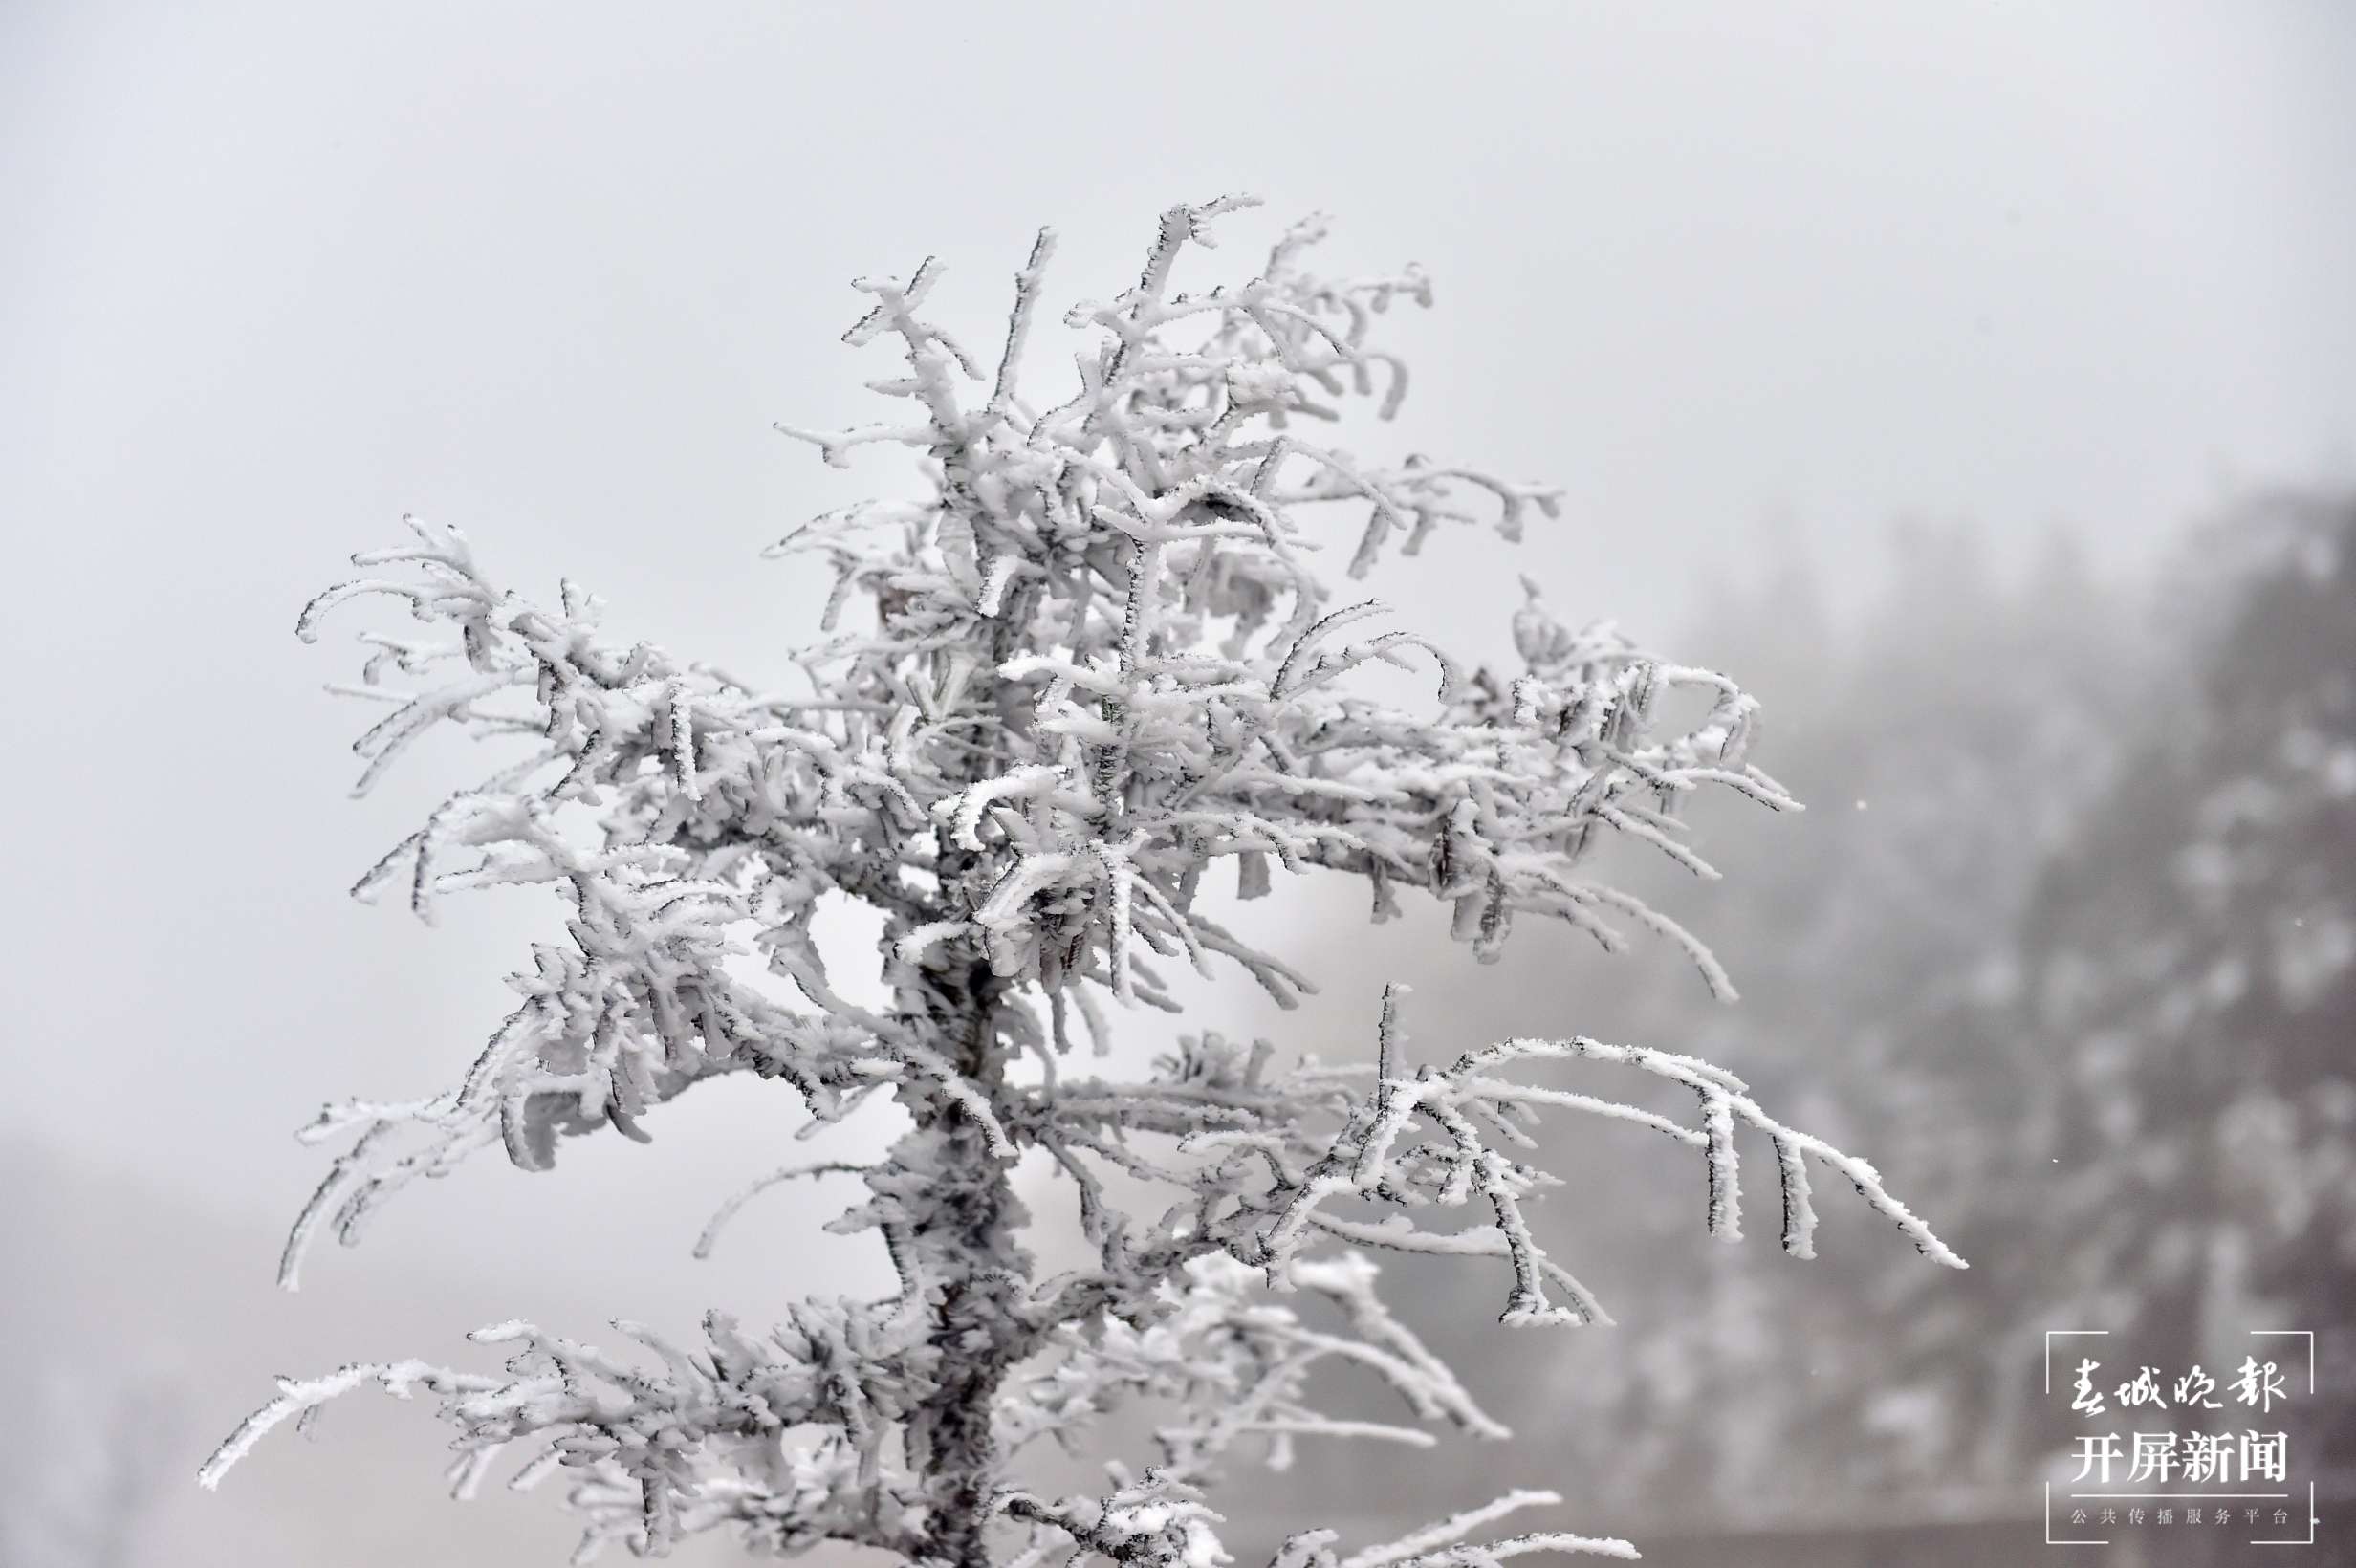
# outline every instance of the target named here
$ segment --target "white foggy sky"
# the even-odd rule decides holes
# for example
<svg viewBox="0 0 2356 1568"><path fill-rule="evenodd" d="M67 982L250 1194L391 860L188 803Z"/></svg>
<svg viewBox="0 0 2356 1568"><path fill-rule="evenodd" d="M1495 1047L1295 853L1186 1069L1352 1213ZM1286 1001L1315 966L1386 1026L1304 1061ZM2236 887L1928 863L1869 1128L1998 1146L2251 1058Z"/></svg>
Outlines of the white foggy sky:
<svg viewBox="0 0 2356 1568"><path fill-rule="evenodd" d="M1478 644L1495 626L1473 612L1529 569L1567 610L1669 636L1702 575L1757 559L1771 514L1793 517L1838 588L1868 576L1882 526L1902 511L1971 518L2000 542L2070 521L2113 563L2139 560L2228 476L2345 474L2356 424L2356 51L2347 11L2312 5L1343 8L1101 8L561 7L18 6L6 14L0 485L20 576L4 634L47 694L16 717L12 1055L25 1057L3 1119L238 1203L284 1194L287 1128L329 1093L422 1089L476 1032L512 947L473 955L338 902L338 889L460 758L426 760L364 809L341 801L355 718L316 695L350 661L285 635L297 603L409 509L461 523L510 579L545 587L563 570L609 594L624 627L752 667L803 619L807 589L751 552L800 517L890 475L829 473L767 423L852 424L881 409L856 383L888 368L834 343L858 306L844 279L944 254L943 307L986 342L1034 224L1058 225L1058 300L1116 291L1168 200L1252 188L1275 210L1229 222L1229 256L1247 267L1277 218L1317 207L1338 213L1337 263L1431 267L1441 308L1396 323L1419 373L1399 429L1414 445L1568 485L1569 513L1516 553L1471 536L1385 591ZM1053 335L1033 355L1035 385L1062 369Z"/></svg>
<svg viewBox="0 0 2356 1568"><path fill-rule="evenodd" d="M340 891L470 759L429 750L365 806L344 801L360 716L317 691L354 667L340 633L307 650L289 635L300 602L410 510L461 524L509 581L546 591L562 571L608 595L616 627L750 669L804 627L816 596L753 552L799 519L891 476L830 473L768 423L857 424L884 410L857 384L891 367L835 343L860 306L844 280L944 257L943 312L987 344L1036 225L1060 228L1055 303L1123 288L1163 206L1243 188L1272 207L1227 223L1227 263L1248 270L1278 223L1311 207L1336 213L1335 266L1428 265L1440 308L1393 324L1417 374L1395 441L1568 486L1568 512L1516 552L1470 535L1382 588L1440 633L1486 649L1523 569L1571 616L1615 615L1648 641L1672 637L1703 580L1764 560L1788 515L1841 597L1872 577L1883 526L1902 512L1971 519L2012 553L2054 521L2078 526L2111 569L2136 567L2231 480L2356 475L2356 11L2335 4L1288 6L264 4L0 4L0 482L12 580L0 636L18 699L9 721L4 1135L26 1135L217 1209L283 1219L320 1166L285 1136L330 1096L423 1094L451 1078L497 1013L536 907L460 911L436 934ZM593 1233L598 1209L764 1167L772 1136L745 1106L699 1115L709 1143L581 1157L575 1187L480 1171L471 1209L425 1191L378 1253L322 1259L325 1273L362 1278L439 1227L491 1259L524 1222ZM1068 339L1035 343L1030 384L1060 384Z"/></svg>
<svg viewBox="0 0 2356 1568"><path fill-rule="evenodd" d="M11 1124L228 1204L282 1203L308 1161L281 1136L326 1095L438 1083L495 1006L517 923L483 915L489 953L341 904L338 890L463 758L431 755L366 807L341 801L355 718L316 693L350 659L287 636L294 607L409 509L462 523L510 579L545 587L563 570L609 594L622 626L752 667L806 615L807 588L751 553L799 517L889 475L829 473L767 422L855 423L881 408L856 383L888 367L833 342L858 305L844 279L945 255L944 307L986 341L1035 223L1058 225L1058 300L1115 291L1168 200L1252 188L1276 211L1229 223L1231 256L1247 267L1277 218L1316 206L1340 215L1334 257L1368 269L1416 257L1437 274L1440 310L1397 323L1419 372L1400 427L1415 445L1567 484L1570 513L1516 553L1471 537L1385 590L1478 644L1495 626L1472 613L1530 569L1568 610L1669 635L1702 574L1754 560L1771 514L1791 515L1838 587L1867 576L1882 525L1907 510L1974 519L1999 542L2074 522L2112 564L2139 561L2228 477L2345 475L2356 424L2356 26L2329 5L1408 7L1129 8L47 5L16 3L1 47L0 484L17 577L3 635L25 697L11 724ZM1053 337L1033 357L1035 382L1061 369Z"/></svg>

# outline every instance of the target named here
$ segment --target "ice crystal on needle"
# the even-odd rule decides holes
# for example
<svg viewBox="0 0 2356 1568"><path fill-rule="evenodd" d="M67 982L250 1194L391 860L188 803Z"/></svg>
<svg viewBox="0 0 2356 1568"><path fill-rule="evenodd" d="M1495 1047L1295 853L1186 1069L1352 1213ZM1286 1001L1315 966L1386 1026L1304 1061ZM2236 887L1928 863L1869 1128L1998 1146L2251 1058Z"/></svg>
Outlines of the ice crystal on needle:
<svg viewBox="0 0 2356 1568"><path fill-rule="evenodd" d="M832 1230L878 1234L900 1279L887 1300L805 1299L762 1334L715 1310L692 1346L617 1323L645 1355L628 1360L513 1322L473 1336L511 1354L503 1374L401 1361L288 1383L204 1467L209 1486L273 1426L358 1385L433 1393L459 1432L462 1491L514 1447L520 1483L567 1470L588 1554L612 1541L658 1555L684 1534L731 1526L760 1551L847 1541L949 1568L1102 1559L1201 1568L1227 1559L1208 1493L1232 1453L1282 1462L1298 1440L1507 1435L1377 1297L1365 1248L1496 1259L1509 1324L1607 1321L1596 1298L1544 1250L1528 1208L1549 1184L1526 1127L1546 1108L1632 1120L1697 1151L1710 1230L1739 1235L1736 1136L1747 1127L1777 1154L1787 1249L1810 1252L1809 1162L1836 1171L1930 1256L1961 1265L1864 1164L1772 1119L1732 1076L1691 1058L1580 1038L1511 1041L1408 1069L1396 987L1384 996L1374 1074L1202 1034L1141 1081L1075 1072L1074 1041L1110 1027L1104 1001L1174 1010L1168 969L1245 974L1288 1006L1310 983L1205 912L1202 879L1224 860L1247 898L1310 868L1364 878L1378 921L1413 891L1451 904L1453 936L1494 959L1516 918L1554 920L1612 948L1635 926L1682 946L1715 991L1733 991L1703 946L1664 914L1583 873L1596 843L1619 834L1714 876L1681 836L1682 802L1705 788L1793 804L1748 758L1755 704L1724 676L1651 659L1607 630L1566 628L1531 593L1513 624L1521 672L1466 671L1370 599L1343 599L1312 566L1337 507L1362 519L1347 572L1483 519L1512 537L1559 492L1419 458L1381 468L1301 435L1359 395L1396 410L1407 368L1372 340L1383 312L1431 297L1422 272L1335 281L1303 267L1321 222L1290 229L1249 282L1173 294L1173 265L1244 198L1167 211L1136 286L1063 318L1097 337L1060 403L1018 391L1054 236L1043 231L1021 272L994 372L922 315L941 269L857 282L874 302L844 340L894 345L905 371L870 386L909 405L904 422L796 435L835 465L879 443L923 453L934 492L830 512L773 548L832 572L822 640L794 655L811 694L791 697L601 631L599 602L568 582L552 607L493 585L456 529L424 524L303 612L302 636L346 599L390 595L427 629L418 642L373 636L359 693L387 709L360 741L365 790L412 741L442 725L526 739L529 755L445 801L354 889L400 888L422 918L448 892L513 882L551 887L570 917L511 982L521 997L454 1090L416 1102L334 1104L303 1135L344 1147L293 1231L281 1274L288 1287L321 1224L348 1242L387 1194L494 1143L525 1169L547 1169L561 1139L609 1126L633 1139L663 1101L719 1073L780 1079L821 1124L889 1094L912 1122ZM1634 1557L1627 1543L1546 1532L1472 1543L1494 1520L1555 1497L1518 1492L1405 1539L1342 1555L1327 1530L1294 1535L1281 1568L1440 1568L1549 1550ZM1104 1496L1040 1497L1019 1485L1024 1446L1143 1395L1182 1410L1142 1472L1112 1464ZM1030 1149L1074 1185L1092 1266L1046 1278L1020 1244L1012 1162ZM810 934L813 908L832 893L882 911L888 1008L865 1010L837 993ZM1511 1076L1551 1057L1632 1068L1692 1093L1695 1122ZM1405 1406L1396 1425L1327 1417L1309 1401L1308 1373L1331 1360L1387 1382ZM1374 662L1429 668L1437 695L1418 711L1354 696L1351 672ZM727 968L755 953L807 1003L786 1007ZM1169 1194L1164 1212L1124 1209L1141 1182Z"/></svg>

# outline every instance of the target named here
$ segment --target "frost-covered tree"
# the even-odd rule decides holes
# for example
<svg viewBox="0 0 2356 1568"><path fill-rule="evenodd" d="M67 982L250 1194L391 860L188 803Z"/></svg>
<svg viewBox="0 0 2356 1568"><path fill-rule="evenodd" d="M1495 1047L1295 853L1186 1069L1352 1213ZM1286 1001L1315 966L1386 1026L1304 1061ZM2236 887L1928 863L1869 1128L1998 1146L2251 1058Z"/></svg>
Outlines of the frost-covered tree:
<svg viewBox="0 0 2356 1568"><path fill-rule="evenodd" d="M832 1230L878 1237L899 1277L887 1299L803 1299L765 1333L714 1310L692 1346L618 1322L646 1355L632 1361L513 1321L473 1335L510 1355L503 1374L398 1361L287 1383L204 1467L211 1485L271 1428L359 1385L434 1393L459 1436L462 1491L513 1447L523 1481L566 1469L586 1538L659 1554L685 1534L731 1526L757 1551L849 1542L944 1568L1047 1561L1206 1565L1227 1559L1206 1494L1223 1462L1328 1436L1429 1443L1429 1425L1508 1435L1376 1296L1369 1248L1494 1261L1508 1325L1608 1322L1595 1296L1543 1249L1529 1209L1550 1179L1527 1158L1541 1109L1590 1113L1647 1126L1694 1153L1712 1233L1739 1237L1738 1138L1755 1134L1776 1157L1786 1250L1811 1252L1810 1162L1829 1167L1933 1259L1961 1264L1863 1163L1771 1118L1732 1076L1690 1057L1579 1037L1504 1040L1440 1060L1410 1048L1395 987L1382 997L1374 1072L1203 1033L1138 1080L1078 1068L1125 1007L1173 1009L1172 969L1245 975L1289 1005L1310 983L1213 919L1204 882L1224 861L1245 898L1270 892L1273 869L1362 877L1380 921L1409 892L1448 902L1456 937L1494 958L1516 917L1548 919L1613 948L1632 925L1666 936L1731 996L1709 952L1671 919L1583 873L1598 843L1620 835L1711 875L1681 837L1680 805L1704 788L1792 804L1747 758L1755 704L1723 676L1646 657L1607 629L1570 630L1531 599L1513 622L1523 673L1465 672L1371 599L1342 603L1314 566L1329 502L1363 516L1350 575L1487 510L1509 538L1559 493L1416 457L1383 468L1300 435L1354 393L1396 410L1407 372L1370 335L1391 303L1430 300L1420 270L1343 282L1303 269L1320 221L1287 230L1254 278L1194 294L1171 292L1174 266L1237 198L1167 211L1135 287L1063 318L1098 338L1060 402L1017 392L1053 234L1022 269L994 372L921 315L940 269L858 284L875 302L844 340L895 345L905 370L870 387L909 405L902 423L798 435L835 465L868 444L922 453L932 493L831 512L774 547L834 574L822 640L792 655L808 693L790 694L601 632L597 601L569 583L552 607L493 586L458 531L412 522L413 543L356 558L367 575L314 600L299 629L358 596L392 596L427 628L415 642L372 635L361 693L388 709L360 742L366 788L417 738L444 724L529 742L513 765L448 797L358 884L362 897L398 883L422 917L445 892L521 882L553 888L570 919L512 981L521 998L454 1090L414 1102L331 1105L304 1136L347 1143L289 1240L285 1283L322 1225L348 1242L386 1196L494 1143L526 1170L547 1169L561 1139L608 1126L636 1139L657 1105L722 1073L772 1078L815 1127L890 1096L909 1123ZM1468 1543L1548 1493L1515 1492L1407 1537L1340 1557L1330 1530L1292 1535L1286 1568L1476 1563L1549 1549L1634 1557L1627 1543L1549 1532ZM1049 1495L1024 1487L1026 1447L1139 1399L1172 1410L1149 1465L1110 1465L1102 1495ZM1023 1246L1013 1165L1030 1150L1072 1183L1090 1264L1049 1276ZM884 1006L842 995L813 944L812 912L832 894L881 912ZM1537 1080L1524 1070L1561 1060L1651 1075L1694 1096L1694 1122ZM1321 1414L1312 1377L1332 1365L1387 1382L1405 1405L1395 1424ZM1375 663L1434 665L1438 696L1417 712L1353 694L1352 672ZM730 966L756 954L798 1002ZM855 599L873 623L837 630Z"/></svg>

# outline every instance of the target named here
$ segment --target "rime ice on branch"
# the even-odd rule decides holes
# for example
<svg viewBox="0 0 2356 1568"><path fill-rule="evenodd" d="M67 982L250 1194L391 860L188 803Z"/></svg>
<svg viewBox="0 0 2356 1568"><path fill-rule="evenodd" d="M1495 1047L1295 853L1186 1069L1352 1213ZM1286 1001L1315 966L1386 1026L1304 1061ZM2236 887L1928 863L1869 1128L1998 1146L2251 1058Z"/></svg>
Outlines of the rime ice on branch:
<svg viewBox="0 0 2356 1568"><path fill-rule="evenodd" d="M287 1383L204 1468L210 1485L271 1427L360 1383L434 1393L458 1429L462 1491L514 1445L520 1484L566 1470L589 1553L610 1541L659 1554L685 1533L732 1526L757 1550L847 1541L953 1568L1098 1558L1199 1567L1226 1559L1205 1492L1231 1453L1281 1463L1303 1437L1430 1443L1432 1425L1507 1435L1376 1297L1364 1248L1494 1258L1509 1324L1607 1321L1594 1296L1543 1250L1529 1206L1551 1180L1526 1159L1540 1110L1583 1111L1649 1126L1697 1153L1710 1230L1738 1236L1737 1139L1747 1127L1777 1154L1787 1250L1810 1253L1809 1162L1831 1168L1934 1259L1962 1266L1865 1165L1769 1118L1733 1077L1693 1059L1593 1041L1513 1041L1409 1069L1395 989L1385 995L1375 1076L1203 1034L1140 1082L1075 1071L1076 1035L1104 1043L1107 1001L1172 1010L1171 969L1246 975L1289 1006L1309 982L1212 920L1199 894L1224 861L1245 898L1311 868L1363 878L1378 922L1417 892L1451 904L1454 936L1493 960L1516 918L1553 920L1611 948L1637 926L1679 944L1721 995L1733 991L1706 948L1668 917L1583 874L1596 844L1618 834L1714 877L1681 836L1684 802L1706 788L1793 805L1748 759L1755 704L1724 676L1650 659L1606 629L1566 629L1530 594L1513 625L1522 670L1467 672L1368 599L1340 597L1314 566L1335 509L1359 520L1348 575L1462 523L1517 534L1559 492L1419 458L1385 468L1303 435L1357 395L1397 408L1407 369L1371 340L1378 316L1431 295L1421 271L1340 282L1303 270L1320 220L1288 230L1253 279L1193 294L1171 292L1174 264L1237 199L1167 211L1135 287L1063 318L1096 337L1060 402L1018 391L1054 235L1043 231L1021 272L994 372L922 316L941 269L857 283L875 302L845 341L893 344L905 368L870 388L910 405L902 422L796 435L835 465L868 444L922 452L934 493L830 512L773 548L833 573L822 641L794 655L810 694L791 696L601 632L598 601L567 582L551 608L492 585L457 530L425 526L304 611L300 633L353 597L395 597L426 630L417 642L376 636L359 686L386 715L360 740L362 791L418 736L444 724L529 744L513 765L448 797L357 885L361 898L397 885L425 919L444 893L513 882L552 888L570 919L512 981L520 998L455 1089L418 1102L331 1105L303 1136L346 1146L292 1233L285 1284L321 1223L348 1243L387 1194L494 1143L525 1169L547 1169L562 1138L610 1126L638 1140L654 1108L706 1078L742 1071L783 1081L816 1125L889 1094L913 1124L882 1163L778 1172L859 1175L866 1194L830 1229L878 1234L901 1281L887 1300L803 1300L760 1335L714 1311L692 1347L618 1323L652 1359L628 1361L516 1322L476 1334L512 1351L504 1376L395 1362ZM1024 1447L1140 1395L1177 1403L1157 1461L1100 1496L1038 1497L1017 1484ZM1293 1536L1283 1568L1435 1568L1550 1550L1633 1557L1626 1543L1544 1533L1468 1545L1490 1522L1553 1496L1520 1492L1403 1540L1341 1557L1324 1530ZM1076 1188L1092 1267L1045 1278L1020 1245L1011 1162L1038 1149ZM882 911L888 1009L864 1011L836 991L810 936L814 905L836 893ZM1696 1122L1509 1077L1518 1064L1559 1056L1633 1068L1693 1093ZM1308 1373L1333 1360L1387 1381L1405 1406L1397 1425L1335 1420L1309 1403ZM1352 695L1351 672L1373 662L1429 667L1437 696L1415 711ZM807 1001L784 1007L726 967L754 953ZM1140 1181L1169 1195L1162 1212L1122 1210ZM1691 728L1666 722L1677 690L1700 694Z"/></svg>

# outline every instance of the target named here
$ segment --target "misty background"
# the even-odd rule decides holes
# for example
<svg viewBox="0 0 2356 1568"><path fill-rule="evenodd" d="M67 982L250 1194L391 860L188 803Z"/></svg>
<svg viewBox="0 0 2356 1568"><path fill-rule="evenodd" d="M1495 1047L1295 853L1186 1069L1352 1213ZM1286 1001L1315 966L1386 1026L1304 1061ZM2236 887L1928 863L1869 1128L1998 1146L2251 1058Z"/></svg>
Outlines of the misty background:
<svg viewBox="0 0 2356 1568"><path fill-rule="evenodd" d="M447 1503L425 1411L361 1397L199 1493L196 1461L283 1374L380 1358L465 1359L464 1330L518 1316L573 1333L887 1284L869 1244L822 1236L828 1196L769 1194L700 1265L687 1250L724 1196L776 1165L796 1115L774 1087L729 1081L664 1110L649 1148L586 1140L538 1180L488 1160L389 1209L360 1251L316 1256L299 1296L272 1288L278 1237L325 1165L289 1136L331 1097L413 1098L452 1080L506 1008L500 980L555 913L531 898L453 900L436 929L342 892L471 762L446 746L354 803L349 643L297 644L294 611L410 511L467 529L492 573L545 590L562 574L607 595L616 630L750 672L808 633L826 587L755 553L809 514L907 479L884 460L835 472L767 425L862 422L887 363L835 341L862 307L847 279L943 257L942 319L991 342L1036 226L1059 229L1050 302L1117 294L1171 202L1250 189L1271 203L1221 230L1236 276L1295 214L1334 212L1327 267L1428 266L1439 306L1389 323L1416 375L1396 427L1352 426L1356 450L1441 452L1567 486L1566 514L1516 548L1466 530L1373 582L1408 623L1472 658L1503 658L1523 572L1569 621L1607 617L1664 653L1727 669L1767 703L1762 762L1812 805L1796 818L1722 806L1701 824L1723 884L1647 883L1720 953L1747 998L1719 1010L1666 953L1609 958L1537 929L1478 971L1430 911L1382 929L1312 884L1240 912L1325 985L1298 1014L1221 991L1190 1021L1334 1056L1367 1052L1382 980L1409 979L1417 1048L1447 1055L1500 1034L1592 1033L1719 1058L1800 1123L1870 1159L1976 1266L1937 1277L1878 1227L1833 1224L1815 1265L1702 1236L1697 1175L1673 1151L1567 1127L1543 1224L1625 1325L1603 1334L1513 1337L1402 1265L1398 1297L1528 1446L1320 1454L1235 1493L1253 1542L1289 1524L1432 1517L1514 1481L1563 1490L1575 1528L1637 1535L2029 1517L2054 1436L2035 1399L2039 1333L2084 1311L2194 1346L2263 1305L2349 1317L2356 1094L2345 1060L2356 945L2356 12L2333 4L1090 8L0 3L0 510L10 547L4 936L0 1369L20 1406L0 1446L0 1565L556 1562L573 1538L551 1495ZM1079 337L1043 331L1027 374L1057 385ZM828 1158L881 1149L881 1120L829 1134Z"/></svg>

